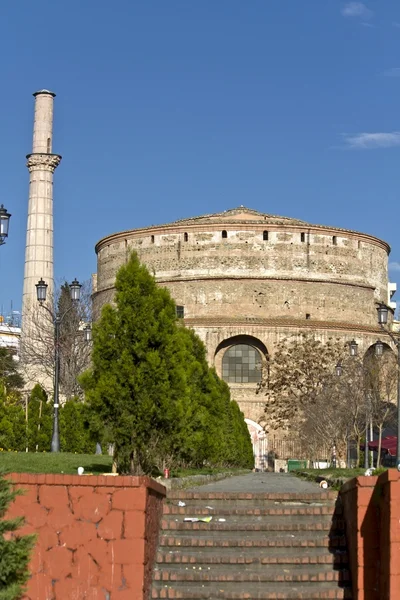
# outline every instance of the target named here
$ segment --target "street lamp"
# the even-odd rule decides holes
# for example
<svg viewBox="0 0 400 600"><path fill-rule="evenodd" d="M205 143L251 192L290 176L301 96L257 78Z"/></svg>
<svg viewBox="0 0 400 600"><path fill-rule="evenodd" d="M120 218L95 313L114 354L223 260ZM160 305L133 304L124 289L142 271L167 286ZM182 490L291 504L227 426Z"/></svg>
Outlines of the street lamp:
<svg viewBox="0 0 400 600"><path fill-rule="evenodd" d="M4 206L5 205L1 204L0 209L0 245L3 245L5 242L5 240L8 236L9 224L9 222L11 215Z"/></svg>
<svg viewBox="0 0 400 600"><path fill-rule="evenodd" d="M369 411L366 407L366 411L365 432L365 443L364 462L364 466L367 470L369 466L368 461L368 431ZM347 344L349 348L349 355L353 358L358 357L358 344L354 339ZM335 368L336 370L336 375L340 377L343 372L343 367L341 362L338 362ZM347 446L348 462L349 460L349 438L347 434ZM370 403L367 403L368 408Z"/></svg>
<svg viewBox="0 0 400 600"><path fill-rule="evenodd" d="M92 329L90 324L87 324L84 328L83 330L84 334L84 338L85 342L90 343L92 340Z"/></svg>
<svg viewBox="0 0 400 600"><path fill-rule="evenodd" d="M335 368L336 370L336 374L339 378L342 375L343 371L343 367L341 362L338 362Z"/></svg>
<svg viewBox="0 0 400 600"><path fill-rule="evenodd" d="M392 332L386 327L388 320L389 307L382 303L380 303L377 308L378 316L378 322L384 332L388 334L396 348L397 352L397 425L397 438L396 461L396 466L399 471L400 464L400 338L394 336ZM383 352L383 344L379 339L375 345L376 356L382 356Z"/></svg>
<svg viewBox="0 0 400 600"><path fill-rule="evenodd" d="M383 354L384 346L381 340L378 339L374 346L375 352L375 356L377 357L381 357Z"/></svg>
<svg viewBox="0 0 400 600"><path fill-rule="evenodd" d="M59 342L60 336L60 326L64 318L76 304L80 299L81 284L75 279L69 286L71 295L72 304L62 315L56 314L45 305L48 285L42 278L36 285L37 295L37 299L39 303L51 316L55 330L55 340L54 359L55 363L54 386L54 402L53 425L53 429L51 445L51 452L60 452L59 424L59 384L60 362Z"/></svg>
<svg viewBox="0 0 400 600"><path fill-rule="evenodd" d="M358 354L358 343L353 339L350 343L349 341L349 346L350 356L353 357L357 356Z"/></svg>

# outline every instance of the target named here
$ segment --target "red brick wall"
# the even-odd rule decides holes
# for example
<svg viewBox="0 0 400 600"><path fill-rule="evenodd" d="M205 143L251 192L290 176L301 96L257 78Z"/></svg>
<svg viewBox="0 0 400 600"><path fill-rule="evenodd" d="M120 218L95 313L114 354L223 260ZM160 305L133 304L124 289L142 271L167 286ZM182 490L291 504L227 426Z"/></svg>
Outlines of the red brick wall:
<svg viewBox="0 0 400 600"><path fill-rule="evenodd" d="M380 558L381 600L400 600L400 473L394 470L390 470L380 476L378 480L380 487L380 535L379 539L380 549Z"/></svg>
<svg viewBox="0 0 400 600"><path fill-rule="evenodd" d="M354 600L400 600L400 474L396 471L390 470L378 477L360 477L347 482L340 491L343 504L350 563Z"/></svg>
<svg viewBox="0 0 400 600"><path fill-rule="evenodd" d="M151 573L157 544L159 527L165 488L147 477L42 475L12 474L11 478L18 488L23 488L26 493L18 497L10 508L8 516L24 516L26 523L21 532L26 533L37 532L38 539L30 564L31 575L25 600L126 600L143 600L148 597L151 581Z"/></svg>

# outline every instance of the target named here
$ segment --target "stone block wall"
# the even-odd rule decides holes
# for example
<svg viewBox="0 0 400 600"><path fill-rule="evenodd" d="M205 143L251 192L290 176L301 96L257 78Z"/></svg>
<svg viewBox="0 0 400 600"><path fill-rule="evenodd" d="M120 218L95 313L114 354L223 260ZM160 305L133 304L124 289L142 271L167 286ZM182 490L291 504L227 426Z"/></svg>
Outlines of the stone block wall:
<svg viewBox="0 0 400 600"><path fill-rule="evenodd" d="M377 323L376 301L388 302L388 255L390 248L384 241L367 234L319 225L312 225L299 220L271 216L242 206L219 214L183 220L168 224L126 231L107 236L97 243L97 275L93 298L94 319L98 318L103 305L113 300L116 273L134 251L154 276L159 285L168 288L177 305L184 307L184 323L198 334L206 346L209 364L215 366L221 377L221 361L230 339L235 336L247 337L246 343L264 345L263 358L272 357L277 344L284 338L310 333L323 342L332 337L348 342L354 338L359 344L360 356L383 335ZM259 422L264 419L264 399L257 394L257 385L230 385L232 396L238 403L246 418Z"/></svg>
<svg viewBox="0 0 400 600"><path fill-rule="evenodd" d="M36 533L38 537L30 565L31 576L24 600L81 600L86 598L96 600L143 600L148 597L151 583L152 568L156 550L165 488L147 477L114 476L77 476L61 475L11 474L16 487L25 490L24 495L18 496L10 508L7 517L25 516L25 526L17 533Z"/></svg>

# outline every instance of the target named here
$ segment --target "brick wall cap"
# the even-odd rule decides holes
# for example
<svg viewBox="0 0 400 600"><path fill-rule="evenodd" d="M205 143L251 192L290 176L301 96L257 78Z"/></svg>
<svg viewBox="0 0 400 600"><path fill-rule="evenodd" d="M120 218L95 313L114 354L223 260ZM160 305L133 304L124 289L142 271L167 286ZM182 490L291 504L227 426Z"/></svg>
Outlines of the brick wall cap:
<svg viewBox="0 0 400 600"><path fill-rule="evenodd" d="M384 484L392 481L396 482L400 480L400 474L397 470L393 469L388 469L388 470L381 474L378 478L379 485L380 484Z"/></svg>
<svg viewBox="0 0 400 600"><path fill-rule="evenodd" d="M145 487L162 496L166 496L166 488L156 481L149 477L145 476L123 476L93 475L87 475L51 474L11 473L7 476L15 483L29 485L37 484L54 485L71 485L97 487L97 486L124 487Z"/></svg>
<svg viewBox="0 0 400 600"><path fill-rule="evenodd" d="M362 488L375 487L378 477L376 476L360 476L351 479L345 483L340 490L341 494L349 492L357 488Z"/></svg>

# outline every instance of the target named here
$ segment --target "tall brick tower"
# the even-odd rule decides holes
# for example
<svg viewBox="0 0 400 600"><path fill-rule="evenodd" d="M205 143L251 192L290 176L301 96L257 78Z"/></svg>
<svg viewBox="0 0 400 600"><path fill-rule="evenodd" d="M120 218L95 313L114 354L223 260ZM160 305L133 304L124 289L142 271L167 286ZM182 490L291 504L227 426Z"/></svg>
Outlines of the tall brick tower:
<svg viewBox="0 0 400 600"><path fill-rule="evenodd" d="M53 124L53 106L55 93L44 89L34 93L35 105L32 154L27 155L27 166L30 174L27 228L22 309L23 329L22 335L29 330L29 315L32 304L36 302L36 290L35 285L41 277L48 283L48 292L50 299L53 295L54 287L53 256L53 174L61 160L61 156L52 153Z"/></svg>

